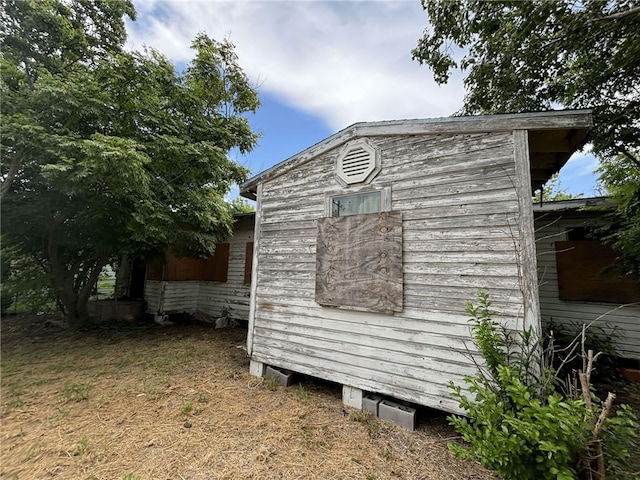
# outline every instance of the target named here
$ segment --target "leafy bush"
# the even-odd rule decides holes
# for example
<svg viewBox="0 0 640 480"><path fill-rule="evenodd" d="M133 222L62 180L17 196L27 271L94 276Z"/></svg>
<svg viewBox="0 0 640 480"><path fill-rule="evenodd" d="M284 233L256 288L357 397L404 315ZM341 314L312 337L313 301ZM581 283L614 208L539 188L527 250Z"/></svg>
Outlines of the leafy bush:
<svg viewBox="0 0 640 480"><path fill-rule="evenodd" d="M546 479L565 480L579 478L600 478L591 474L594 453L604 451L607 472L618 476L626 463L636 435L637 422L633 413L627 406L622 406L611 417L608 404L602 405L588 386L586 393L574 390L568 395L561 394L556 370L544 360L553 357L545 354L539 336L531 329L518 332L510 331L493 320L494 314L488 294L481 291L478 296L478 306L469 303L467 309L471 316L473 338L484 361L475 376L466 376L467 391L451 383L450 388L469 418L451 415L449 421L469 446L451 445L451 449L461 458L476 459L508 480ZM598 428L596 420L603 420L602 434Z"/></svg>

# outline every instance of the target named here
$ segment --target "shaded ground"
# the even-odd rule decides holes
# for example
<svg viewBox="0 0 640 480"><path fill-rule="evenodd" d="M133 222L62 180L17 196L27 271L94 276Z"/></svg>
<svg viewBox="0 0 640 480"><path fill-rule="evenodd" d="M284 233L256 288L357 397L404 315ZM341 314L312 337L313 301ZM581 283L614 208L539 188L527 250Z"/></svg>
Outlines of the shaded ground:
<svg viewBox="0 0 640 480"><path fill-rule="evenodd" d="M416 433L342 407L339 387L309 380L285 389L249 376L245 347L246 330L235 328L216 330L204 325L160 327L153 324L119 325L76 334L61 329L43 316L8 316L2 319L2 370L0 479L124 479L128 480L199 479L490 479L495 477L478 465L455 460L445 446L455 434L441 414L431 412L424 415Z"/></svg>

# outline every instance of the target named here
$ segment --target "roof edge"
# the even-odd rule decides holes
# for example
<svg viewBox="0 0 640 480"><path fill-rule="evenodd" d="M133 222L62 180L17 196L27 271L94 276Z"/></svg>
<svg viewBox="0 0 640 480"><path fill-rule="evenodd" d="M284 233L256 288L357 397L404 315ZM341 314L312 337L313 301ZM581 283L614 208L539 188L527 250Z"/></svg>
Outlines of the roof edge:
<svg viewBox="0 0 640 480"><path fill-rule="evenodd" d="M586 207L600 207L611 208L615 206L615 205L611 198L606 196L599 196L597 197L579 198L573 199L552 201L538 202L533 205L533 209L534 213L549 212L575 210Z"/></svg>
<svg viewBox="0 0 640 480"><path fill-rule="evenodd" d="M548 130L560 128L578 128L589 129L593 126L592 109L582 109L578 110L554 110L539 112L484 115L382 121L354 123L321 141L259 173L247 181L240 185L240 196L254 200L256 199L256 188L259 183L277 177L292 168L343 144L350 140L361 137L386 136L402 134L406 135L455 133L460 134L520 130Z"/></svg>

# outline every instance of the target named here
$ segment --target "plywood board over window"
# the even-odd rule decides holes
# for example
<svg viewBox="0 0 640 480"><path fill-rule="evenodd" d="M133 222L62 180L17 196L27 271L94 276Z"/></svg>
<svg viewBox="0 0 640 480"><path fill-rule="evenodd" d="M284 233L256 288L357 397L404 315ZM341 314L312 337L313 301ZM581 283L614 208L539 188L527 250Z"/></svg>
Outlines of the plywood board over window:
<svg viewBox="0 0 640 480"><path fill-rule="evenodd" d="M571 301L597 302L621 304L640 301L640 281L636 275L619 276L611 267L615 260L617 255L614 250L598 241L562 241L556 242L556 259L558 274L559 296L560 300Z"/></svg>
<svg viewBox="0 0 640 480"><path fill-rule="evenodd" d="M229 255L229 243L218 243L212 256L208 258L190 258L178 257L170 251L166 253L166 262L163 264L159 262L153 262L147 266L147 279L152 280L175 281L186 281L190 280L227 282Z"/></svg>
<svg viewBox="0 0 640 480"><path fill-rule="evenodd" d="M244 278L243 283L248 286L251 283L252 271L253 256L254 242L246 242L245 253Z"/></svg>
<svg viewBox="0 0 640 480"><path fill-rule="evenodd" d="M402 212L382 212L371 214L321 218L318 222L316 265L316 302L321 305L387 313L400 312L403 308L402 239Z"/></svg>

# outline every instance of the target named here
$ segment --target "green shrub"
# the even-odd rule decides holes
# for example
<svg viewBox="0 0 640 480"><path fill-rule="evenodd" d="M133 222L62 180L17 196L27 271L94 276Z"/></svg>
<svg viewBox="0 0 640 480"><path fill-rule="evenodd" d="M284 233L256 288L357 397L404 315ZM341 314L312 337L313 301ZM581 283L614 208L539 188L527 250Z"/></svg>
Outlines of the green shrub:
<svg viewBox="0 0 640 480"><path fill-rule="evenodd" d="M469 303L467 309L471 316L473 338L484 361L475 377L465 376L466 391L451 382L450 387L468 417L450 416L449 421L468 445L449 445L460 458L476 459L508 480L548 479L565 480L578 478L579 473L590 468L595 447L604 450L607 473L618 479L634 445L637 423L631 409L622 405L614 415L606 418L601 437L596 433L594 442L595 422L603 410L598 399L589 388L586 397L593 405L593 411L585 405L584 391L563 395L553 367L545 364L545 359L552 358L542 349L542 343L533 330L513 332L496 323L487 292L479 292L477 307Z"/></svg>

